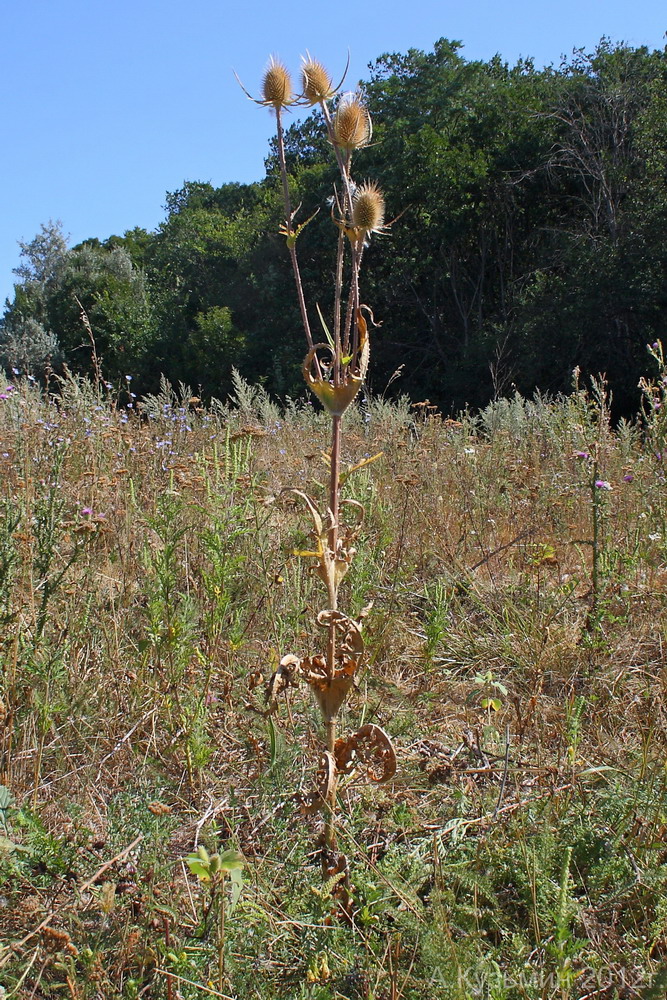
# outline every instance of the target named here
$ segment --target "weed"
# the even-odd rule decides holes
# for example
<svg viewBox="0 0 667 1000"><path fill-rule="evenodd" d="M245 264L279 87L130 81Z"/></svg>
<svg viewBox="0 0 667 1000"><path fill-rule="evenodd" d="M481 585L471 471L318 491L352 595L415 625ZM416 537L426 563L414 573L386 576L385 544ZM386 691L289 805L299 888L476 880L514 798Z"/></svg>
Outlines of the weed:
<svg viewBox="0 0 667 1000"><path fill-rule="evenodd" d="M377 459L377 454L341 471L342 419L361 388L368 368L370 347L368 323L374 323L372 310L361 301L360 285L361 261L372 234L385 232L385 199L375 181L357 185L351 175L353 153L369 144L373 129L369 112L359 95L341 95L333 112L332 102L337 92L325 67L307 56L302 69L302 95L295 99L287 68L272 58L264 78L262 99L256 102L273 109L276 121L276 142L286 217L281 229L292 264L299 307L308 348L302 370L305 381L331 419L331 446L326 458L329 469L327 505L323 514L313 498L298 488L291 492L305 504L312 521L313 548L295 552L297 556L316 560L312 568L326 588L328 606L317 615L316 623L326 631L326 653L303 657L284 655L268 686L269 709L276 708L276 697L300 676L312 689L326 729L326 749L321 757L316 790L305 807L310 811L324 811L322 869L326 880L334 878L344 915L351 919L347 857L336 854L336 809L338 781L362 764L374 781L387 780L395 774L395 756L389 738L377 724L366 725L346 740L338 737L338 717L363 660L362 611L355 620L339 610L339 589L354 557L365 513L362 501L342 497L342 487L351 473ZM284 146L283 111L299 101L318 106L324 120L340 174L341 194L334 186L331 216L338 230L333 299L333 321L331 331L318 302L316 308L324 339L321 343L314 340L299 267L297 240L319 210L297 224L298 209L292 210ZM248 409L255 399L237 387L237 397ZM349 260L349 288L345 289L346 256Z"/></svg>

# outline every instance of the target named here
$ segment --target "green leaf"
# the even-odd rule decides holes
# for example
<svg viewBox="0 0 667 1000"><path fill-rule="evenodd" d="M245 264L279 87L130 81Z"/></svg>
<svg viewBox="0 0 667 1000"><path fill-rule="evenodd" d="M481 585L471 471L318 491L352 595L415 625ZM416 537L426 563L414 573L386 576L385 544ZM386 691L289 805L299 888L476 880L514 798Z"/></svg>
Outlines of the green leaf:
<svg viewBox="0 0 667 1000"><path fill-rule="evenodd" d="M330 347L333 349L334 347L334 342L331 334L324 319L318 303L316 303L316 306L319 318L328 342Z"/></svg>
<svg viewBox="0 0 667 1000"><path fill-rule="evenodd" d="M234 869L230 871L231 889L231 905L232 909L236 906L240 897L243 886L243 877L241 871L238 869Z"/></svg>
<svg viewBox="0 0 667 1000"><path fill-rule="evenodd" d="M197 854L191 854L184 859L192 874L196 875L202 882L206 883L212 881L208 864L204 863Z"/></svg>
<svg viewBox="0 0 667 1000"><path fill-rule="evenodd" d="M4 836L0 836L0 854L6 854L19 853L30 854L31 852L30 848L24 846L16 843Z"/></svg>
<svg viewBox="0 0 667 1000"><path fill-rule="evenodd" d="M11 793L7 787L3 785L0 785L0 824L6 828L7 830L8 820L7 814L13 803L13 798Z"/></svg>
<svg viewBox="0 0 667 1000"><path fill-rule="evenodd" d="M494 698L483 698L481 702L482 708L487 709L491 708L495 711L499 711L502 706L500 699Z"/></svg>
<svg viewBox="0 0 667 1000"><path fill-rule="evenodd" d="M242 854L232 849L229 849L220 854L220 869L228 872L239 871L243 868L246 862Z"/></svg>
<svg viewBox="0 0 667 1000"><path fill-rule="evenodd" d="M12 805L13 799L12 795L8 788L4 785L0 785L0 811L5 811Z"/></svg>

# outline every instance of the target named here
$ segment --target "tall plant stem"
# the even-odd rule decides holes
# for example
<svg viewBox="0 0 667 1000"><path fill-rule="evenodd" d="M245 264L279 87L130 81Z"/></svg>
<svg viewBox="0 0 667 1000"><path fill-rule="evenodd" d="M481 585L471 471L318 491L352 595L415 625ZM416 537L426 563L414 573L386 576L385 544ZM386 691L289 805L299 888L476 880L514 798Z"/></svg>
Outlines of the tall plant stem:
<svg viewBox="0 0 667 1000"><path fill-rule="evenodd" d="M335 283L334 326L335 357L334 362L334 384L339 385L340 361L342 353L348 354L350 349L349 326L348 318L346 316L346 328L348 332L344 338L341 332L341 310L343 279L343 267L345 252L345 237L341 228L338 240L337 261ZM322 101L320 105L324 116L330 141L334 149L344 189L343 206L344 214L351 218L353 209L352 187L350 174L351 162L351 152L343 153L334 140L333 123L327 102ZM358 263L353 250L353 284L358 288Z"/></svg>
<svg viewBox="0 0 667 1000"><path fill-rule="evenodd" d="M333 415L332 420L332 444L330 458L330 485L329 506L331 521L328 537L328 545L334 565L337 557L339 528L340 454L342 415ZM335 622L332 620L329 626L327 656L327 675L330 684L335 674L336 643ZM329 593L329 598L332 612L337 610L337 587L334 576Z"/></svg>
<svg viewBox="0 0 667 1000"><path fill-rule="evenodd" d="M350 301L351 307L348 312L352 325L353 332L351 350L352 356L356 358L359 346L359 327L358 318L360 305L359 284L359 277L363 248L358 246L353 247L352 260L352 272ZM350 327L348 323L347 327L345 343L349 349L350 331Z"/></svg>
<svg viewBox="0 0 667 1000"><path fill-rule="evenodd" d="M339 527L340 459L342 415L332 415L332 442L330 458L330 479L329 504L331 523L329 530L328 545L335 565L338 547ZM334 818L336 809L337 777L333 778L327 795L324 841L327 854L335 848ZM336 649L336 626L333 620L329 624L327 656L327 672L330 683L334 679L335 673ZM326 720L327 751L335 758L335 745L337 733L337 716ZM331 610L337 610L337 586L335 580L330 595Z"/></svg>
<svg viewBox="0 0 667 1000"><path fill-rule="evenodd" d="M339 529L340 463L341 431L342 415L332 415L332 442L330 460L329 508L331 513L331 522L328 541L330 550L335 560L337 553ZM332 610L337 610L337 587L333 597Z"/></svg>
<svg viewBox="0 0 667 1000"><path fill-rule="evenodd" d="M342 304L343 270L345 251L345 235L341 229L338 234L337 249L337 257L334 296L334 346L335 350L334 363L334 385L340 385L341 365L340 360L342 355L341 346L341 320Z"/></svg>
<svg viewBox="0 0 667 1000"><path fill-rule="evenodd" d="M292 223L293 219L286 164L283 131L281 115L281 107L276 107L276 127L279 163L283 190L283 195L286 213L286 227L288 235L288 247L295 279L297 295L302 321L309 349L313 347L313 342L297 257L295 244L289 238L293 233Z"/></svg>

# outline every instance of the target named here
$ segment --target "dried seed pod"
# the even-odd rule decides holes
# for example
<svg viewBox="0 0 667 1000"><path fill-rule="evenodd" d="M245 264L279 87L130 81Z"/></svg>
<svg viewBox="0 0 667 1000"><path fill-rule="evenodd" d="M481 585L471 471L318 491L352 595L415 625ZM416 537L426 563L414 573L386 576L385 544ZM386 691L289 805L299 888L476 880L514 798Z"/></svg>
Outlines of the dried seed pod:
<svg viewBox="0 0 667 1000"><path fill-rule="evenodd" d="M353 227L364 235L374 232L381 232L384 226L385 208L384 198L376 183L372 181L364 184L357 188L353 198L352 219Z"/></svg>
<svg viewBox="0 0 667 1000"><path fill-rule="evenodd" d="M291 105L294 99L290 75L284 64L272 57L264 76L262 87L263 103L270 105L277 109Z"/></svg>
<svg viewBox="0 0 667 1000"><path fill-rule="evenodd" d="M315 60L307 53L303 61L302 72L302 95L306 102L312 105L326 101L332 98L335 92L330 75L324 66L319 61Z"/></svg>
<svg viewBox="0 0 667 1000"><path fill-rule="evenodd" d="M370 142L372 135L372 126L370 114L357 95L353 94L347 94L341 100L335 114L333 124L333 138L336 145L347 151L366 146Z"/></svg>

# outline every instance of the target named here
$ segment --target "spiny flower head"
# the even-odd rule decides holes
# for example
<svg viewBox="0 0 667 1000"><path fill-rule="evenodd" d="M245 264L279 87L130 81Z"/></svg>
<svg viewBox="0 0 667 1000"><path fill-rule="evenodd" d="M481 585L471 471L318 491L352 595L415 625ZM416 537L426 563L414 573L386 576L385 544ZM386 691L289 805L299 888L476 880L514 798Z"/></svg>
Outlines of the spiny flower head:
<svg viewBox="0 0 667 1000"><path fill-rule="evenodd" d="M370 141L372 134L372 125L370 115L357 94L346 94L341 99L335 114L333 124L333 139L337 146L347 151L366 146Z"/></svg>
<svg viewBox="0 0 667 1000"><path fill-rule="evenodd" d="M308 52L303 58L302 75L302 96L308 104L312 105L326 101L332 98L336 91L330 75L322 63L312 58Z"/></svg>
<svg viewBox="0 0 667 1000"><path fill-rule="evenodd" d="M385 206L384 198L377 184L373 181L368 181L357 188L353 197L352 216L352 223L355 229L359 230L366 234L374 232L379 232L384 228Z"/></svg>
<svg viewBox="0 0 667 1000"><path fill-rule="evenodd" d="M277 109L291 105L294 99L290 75L284 64L272 56L263 78L262 89L263 103L272 106Z"/></svg>

